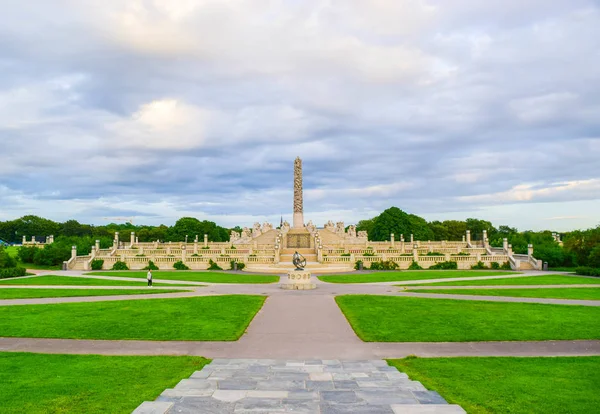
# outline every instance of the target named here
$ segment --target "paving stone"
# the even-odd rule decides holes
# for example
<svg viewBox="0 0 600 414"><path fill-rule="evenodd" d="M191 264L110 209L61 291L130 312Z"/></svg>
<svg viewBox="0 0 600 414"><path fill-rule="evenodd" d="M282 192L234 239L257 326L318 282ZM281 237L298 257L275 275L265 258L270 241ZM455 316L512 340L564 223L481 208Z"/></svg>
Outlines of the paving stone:
<svg viewBox="0 0 600 414"><path fill-rule="evenodd" d="M342 380L344 381L333 381L334 385L334 388L342 390L351 390L359 388L359 387L356 381L346 380Z"/></svg>
<svg viewBox="0 0 600 414"><path fill-rule="evenodd" d="M446 400L442 397L437 392L433 391L412 391L412 394L416 397L420 404L445 404Z"/></svg>
<svg viewBox="0 0 600 414"><path fill-rule="evenodd" d="M310 391L331 391L336 390L334 386L333 381L306 381L305 384L307 390Z"/></svg>
<svg viewBox="0 0 600 414"><path fill-rule="evenodd" d="M156 402L144 402L137 408L133 412L133 414L163 414L167 412L174 404L170 402L160 402L154 401Z"/></svg>
<svg viewBox="0 0 600 414"><path fill-rule="evenodd" d="M373 405L343 405L327 403L322 403L319 405L321 414L394 414L394 412L390 406L380 405L379 406Z"/></svg>
<svg viewBox="0 0 600 414"><path fill-rule="evenodd" d="M213 393L212 398L220 401L229 402L236 402L243 399L247 396L247 390L218 390Z"/></svg>
<svg viewBox="0 0 600 414"><path fill-rule="evenodd" d="M334 376L330 373L325 373L321 372L319 373L311 373L310 372L309 377L311 381L332 381Z"/></svg>
<svg viewBox="0 0 600 414"><path fill-rule="evenodd" d="M257 398L247 398L235 404L234 413L254 413L261 412L270 413L281 412L285 412L285 407L280 400Z"/></svg>
<svg viewBox="0 0 600 414"><path fill-rule="evenodd" d="M218 381L218 389L223 390L252 390L256 389L257 385L257 381L237 380L225 380L223 381Z"/></svg>
<svg viewBox="0 0 600 414"><path fill-rule="evenodd" d="M393 405L391 406L393 410L394 414L466 414L464 409L457 405L450 405L446 404L442 405L424 405L419 404L415 405Z"/></svg>
<svg viewBox="0 0 600 414"><path fill-rule="evenodd" d="M358 401L356 393L352 391L321 391L321 396L322 400L327 402L344 403L354 403Z"/></svg>
<svg viewBox="0 0 600 414"><path fill-rule="evenodd" d="M227 414L234 413L235 403L228 403L219 401L209 397L210 398L186 398L179 402L174 404L168 412L168 414L196 414L200 413L205 414Z"/></svg>
<svg viewBox="0 0 600 414"><path fill-rule="evenodd" d="M234 413L272 414L278 413L365 414L427 413L453 414L465 412L458 406L449 405L438 393L426 389L420 382L410 380L407 375L390 366L385 361L295 360L268 360L238 359L232 360L216 359L200 371L193 373L189 379L184 379L172 389L167 389L153 402L144 402L134 413L141 414L163 414L167 409L169 414L204 413L208 414L217 413L221 414Z"/></svg>

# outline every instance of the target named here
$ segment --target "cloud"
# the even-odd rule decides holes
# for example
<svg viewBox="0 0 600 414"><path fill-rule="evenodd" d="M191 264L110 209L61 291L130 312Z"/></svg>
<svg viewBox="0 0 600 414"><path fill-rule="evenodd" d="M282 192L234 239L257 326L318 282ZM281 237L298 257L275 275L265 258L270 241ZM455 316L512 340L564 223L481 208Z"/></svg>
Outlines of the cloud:
<svg viewBox="0 0 600 414"><path fill-rule="evenodd" d="M545 2L451 0L351 1L181 0L91 0L83 3L69 0L22 2L7 1L0 22L0 220L30 212L62 220L74 217L81 221L102 222L106 216L136 216L151 223L171 222L186 214L231 225L291 217L291 165L297 154L304 158L307 218L319 223L334 220L357 221L393 205L428 218L494 217L508 225L549 225L532 205L543 207L543 217L580 217L559 221L578 226L596 225L592 210L599 208L600 97L600 11L597 2L584 0Z"/></svg>

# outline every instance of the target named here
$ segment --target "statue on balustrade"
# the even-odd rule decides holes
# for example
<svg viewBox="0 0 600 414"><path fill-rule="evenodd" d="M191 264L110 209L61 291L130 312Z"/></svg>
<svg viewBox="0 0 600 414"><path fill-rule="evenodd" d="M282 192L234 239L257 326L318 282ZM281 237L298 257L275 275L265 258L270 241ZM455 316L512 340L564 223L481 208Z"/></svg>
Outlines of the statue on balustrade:
<svg viewBox="0 0 600 414"><path fill-rule="evenodd" d="M333 232L335 232L335 227L334 223L330 220L325 224L324 228Z"/></svg>
<svg viewBox="0 0 600 414"><path fill-rule="evenodd" d="M314 234L316 230L316 226L313 223L311 219L306 225L307 230L312 234L313 232Z"/></svg>
<svg viewBox="0 0 600 414"><path fill-rule="evenodd" d="M239 240L240 240L241 236L240 233L236 232L237 231L232 230L230 236L230 243L233 243Z"/></svg>
<svg viewBox="0 0 600 414"><path fill-rule="evenodd" d="M252 237L255 238L261 235L262 234L261 227L260 223L256 222L253 226L252 233Z"/></svg>
<svg viewBox="0 0 600 414"><path fill-rule="evenodd" d="M271 223L265 222L264 223L262 227L262 233L265 233L271 231L273 229L273 225Z"/></svg>
<svg viewBox="0 0 600 414"><path fill-rule="evenodd" d="M335 230L336 234L343 236L345 233L345 229L344 222L337 222Z"/></svg>
<svg viewBox="0 0 600 414"><path fill-rule="evenodd" d="M356 230L356 226L354 225L350 225L348 229L347 235L351 238L355 238L357 237Z"/></svg>
<svg viewBox="0 0 600 414"><path fill-rule="evenodd" d="M368 239L368 235L367 231L359 231L357 237L363 239Z"/></svg>

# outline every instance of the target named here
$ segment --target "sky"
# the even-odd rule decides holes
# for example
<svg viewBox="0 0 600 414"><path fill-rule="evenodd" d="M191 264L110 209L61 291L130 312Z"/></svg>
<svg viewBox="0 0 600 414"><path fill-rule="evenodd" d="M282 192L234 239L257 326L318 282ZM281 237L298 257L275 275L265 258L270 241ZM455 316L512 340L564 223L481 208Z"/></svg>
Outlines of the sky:
<svg viewBox="0 0 600 414"><path fill-rule="evenodd" d="M430 220L479 218L520 229L565 231L600 225L600 1L592 0L168 0L1 0L0 27L0 221L34 214L60 221L71 219L100 225L132 219L135 224L173 224L179 217L192 216L228 227L292 218L293 162L296 156L303 157L305 218L320 226L329 220L352 223L375 216L392 205Z"/></svg>

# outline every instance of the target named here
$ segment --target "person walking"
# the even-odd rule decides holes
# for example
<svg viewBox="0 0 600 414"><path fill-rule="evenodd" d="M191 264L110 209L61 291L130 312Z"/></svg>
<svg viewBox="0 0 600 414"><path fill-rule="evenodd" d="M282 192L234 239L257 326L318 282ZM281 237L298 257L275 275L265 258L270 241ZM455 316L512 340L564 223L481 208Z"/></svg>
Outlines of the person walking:
<svg viewBox="0 0 600 414"><path fill-rule="evenodd" d="M150 269L147 274L148 287L152 287L152 272Z"/></svg>

